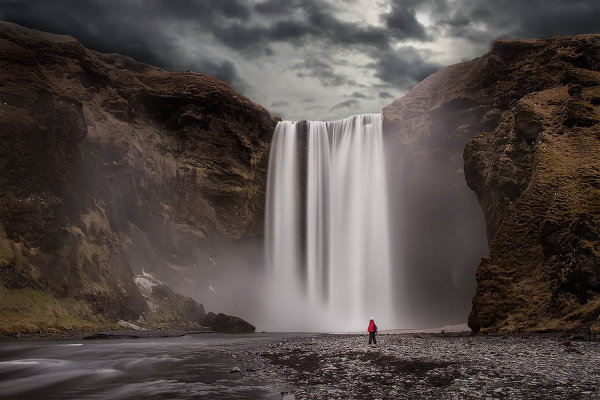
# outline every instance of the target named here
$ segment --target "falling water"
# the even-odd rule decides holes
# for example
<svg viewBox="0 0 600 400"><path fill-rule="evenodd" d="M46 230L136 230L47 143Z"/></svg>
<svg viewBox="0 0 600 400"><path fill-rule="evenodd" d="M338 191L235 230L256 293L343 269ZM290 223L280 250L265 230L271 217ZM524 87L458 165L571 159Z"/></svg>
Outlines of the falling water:
<svg viewBox="0 0 600 400"><path fill-rule="evenodd" d="M268 291L269 329L294 330L362 330L369 316L375 316L379 324L392 329L395 320L392 305L387 193L381 123L382 114L363 114L332 122L308 121L278 123L274 133L269 164L266 224L266 255L271 285Z"/></svg>

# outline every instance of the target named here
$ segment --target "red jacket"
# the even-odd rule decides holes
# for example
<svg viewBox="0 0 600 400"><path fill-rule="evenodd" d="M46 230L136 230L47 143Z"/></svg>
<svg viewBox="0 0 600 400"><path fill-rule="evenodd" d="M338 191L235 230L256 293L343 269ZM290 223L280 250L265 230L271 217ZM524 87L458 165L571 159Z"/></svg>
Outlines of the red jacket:
<svg viewBox="0 0 600 400"><path fill-rule="evenodd" d="M369 333L377 333L377 327L374 321L370 321L369 324L368 329L367 329Z"/></svg>

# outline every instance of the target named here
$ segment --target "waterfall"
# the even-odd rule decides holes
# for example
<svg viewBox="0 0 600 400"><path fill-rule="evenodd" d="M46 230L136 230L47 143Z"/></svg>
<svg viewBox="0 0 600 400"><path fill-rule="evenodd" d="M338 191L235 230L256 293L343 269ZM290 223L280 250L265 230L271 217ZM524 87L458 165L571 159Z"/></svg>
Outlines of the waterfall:
<svg viewBox="0 0 600 400"><path fill-rule="evenodd" d="M334 331L364 330L371 316L375 317L379 325L394 328L395 321L392 298L387 186L380 114L363 114L332 122L311 121L279 122L274 133L269 163L266 211L266 260L270 286L267 297L269 316L268 329Z"/></svg>

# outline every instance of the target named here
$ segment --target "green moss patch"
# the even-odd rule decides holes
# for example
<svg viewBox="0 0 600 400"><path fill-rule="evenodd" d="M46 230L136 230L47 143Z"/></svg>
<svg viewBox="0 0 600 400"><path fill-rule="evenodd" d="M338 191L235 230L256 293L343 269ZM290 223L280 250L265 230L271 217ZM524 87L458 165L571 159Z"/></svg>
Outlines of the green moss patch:
<svg viewBox="0 0 600 400"><path fill-rule="evenodd" d="M49 333L67 330L102 330L114 328L117 326L109 322L101 315L93 313L89 305L82 301L69 298L57 298L48 293L28 288L15 290L6 288L0 284L0 334L9 335L20 333Z"/></svg>

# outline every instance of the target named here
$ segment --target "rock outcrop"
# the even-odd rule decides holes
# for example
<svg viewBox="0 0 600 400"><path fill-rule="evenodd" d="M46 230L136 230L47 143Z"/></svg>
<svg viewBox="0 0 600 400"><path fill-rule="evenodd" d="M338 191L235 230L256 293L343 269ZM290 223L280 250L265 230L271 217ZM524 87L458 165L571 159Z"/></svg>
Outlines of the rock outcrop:
<svg viewBox="0 0 600 400"><path fill-rule="evenodd" d="M447 67L426 79L405 96L384 109L387 127L400 140L428 140L431 146L445 147L454 142L464 146L464 171L468 185L475 191L485 215L490 254L482 260L477 270L477 289L468 323L473 330L509 332L555 330L582 328L600 331L600 99L600 34L535 40L495 41L489 53L472 61Z"/></svg>
<svg viewBox="0 0 600 400"><path fill-rule="evenodd" d="M213 331L223 333L251 333L255 332L255 327L251 324L238 317L230 316L222 313L216 314L212 312L207 313L202 323L203 326L208 327Z"/></svg>
<svg viewBox="0 0 600 400"><path fill-rule="evenodd" d="M160 326L184 328L188 325L195 326L201 325L207 315L203 306L191 298L175 293L172 289L150 274L146 273L143 270L141 275L136 275L134 278L135 283L144 297L149 309L141 314L136 323L142 326L148 326L155 327Z"/></svg>
<svg viewBox="0 0 600 400"><path fill-rule="evenodd" d="M212 330L216 332L229 333L251 333L255 332L255 327L249 323L238 317L230 316L226 315L222 313L218 313L214 318L210 326Z"/></svg>
<svg viewBox="0 0 600 400"><path fill-rule="evenodd" d="M94 323L103 324L120 319L135 320L148 308L145 300L135 284L132 276L143 268L154 273L173 288L175 282L202 281L218 244L260 236L269 142L276 121L269 113L214 78L190 72L168 72L116 54L103 54L85 49L75 38L33 31L10 23L0 23L0 282L3 295L0 307L6 326L17 326L27 312L7 305L19 302L25 289L55 299L61 312L69 316L50 323L62 328L79 326L77 321L96 319ZM25 329L37 329L34 321Z"/></svg>

